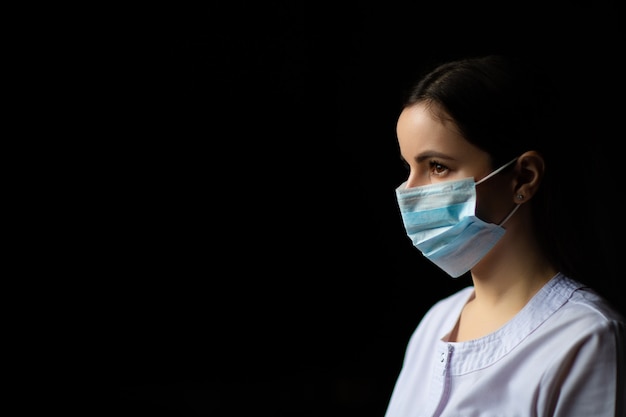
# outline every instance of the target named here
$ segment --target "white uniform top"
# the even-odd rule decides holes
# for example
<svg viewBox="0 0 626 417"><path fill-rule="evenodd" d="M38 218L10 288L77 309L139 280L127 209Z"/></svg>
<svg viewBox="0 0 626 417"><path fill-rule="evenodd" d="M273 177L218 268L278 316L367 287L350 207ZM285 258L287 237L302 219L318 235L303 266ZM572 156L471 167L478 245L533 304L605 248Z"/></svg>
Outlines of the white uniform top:
<svg viewBox="0 0 626 417"><path fill-rule="evenodd" d="M463 307L473 294L473 287L467 287L435 304L425 315L409 340L402 368L391 396L385 417L451 416L466 417L557 417L625 417L626 391L626 325L624 319L595 293L561 274L557 274L538 292L516 316L498 330L484 337L464 342L452 343L444 341L455 325Z"/></svg>

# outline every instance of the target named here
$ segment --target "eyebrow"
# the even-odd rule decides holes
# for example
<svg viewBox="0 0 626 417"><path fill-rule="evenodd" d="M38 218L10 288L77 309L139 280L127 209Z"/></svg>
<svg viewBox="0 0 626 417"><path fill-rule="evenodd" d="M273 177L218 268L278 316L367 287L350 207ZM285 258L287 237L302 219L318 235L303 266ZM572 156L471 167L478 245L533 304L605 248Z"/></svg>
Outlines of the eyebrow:
<svg viewBox="0 0 626 417"><path fill-rule="evenodd" d="M439 159L450 160L454 160L456 159L446 154L435 151L424 151L417 155L413 158L417 163L421 163L426 160L434 158ZM400 157L401 159L406 162L406 160L401 154Z"/></svg>

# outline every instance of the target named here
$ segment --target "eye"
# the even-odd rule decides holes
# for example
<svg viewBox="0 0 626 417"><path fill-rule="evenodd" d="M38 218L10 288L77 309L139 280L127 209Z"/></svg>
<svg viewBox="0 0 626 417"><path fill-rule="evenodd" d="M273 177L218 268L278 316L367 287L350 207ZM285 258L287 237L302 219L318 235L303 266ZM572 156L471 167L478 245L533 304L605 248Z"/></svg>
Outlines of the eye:
<svg viewBox="0 0 626 417"><path fill-rule="evenodd" d="M449 170L449 168L441 163L435 160L431 160L430 162L429 160L429 175L432 176L437 176L435 177L444 176Z"/></svg>

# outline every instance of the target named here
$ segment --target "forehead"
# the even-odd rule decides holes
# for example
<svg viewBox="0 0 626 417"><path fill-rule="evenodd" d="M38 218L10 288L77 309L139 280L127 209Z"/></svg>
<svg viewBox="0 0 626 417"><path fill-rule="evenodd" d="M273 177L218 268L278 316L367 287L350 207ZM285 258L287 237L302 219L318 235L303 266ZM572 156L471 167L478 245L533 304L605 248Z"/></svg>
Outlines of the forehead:
<svg viewBox="0 0 626 417"><path fill-rule="evenodd" d="M396 130L401 152L406 160L412 159L418 154L429 151L447 154L454 159L464 156L470 157L485 153L469 142L462 136L453 120L439 107L432 104L418 103L404 109L398 119Z"/></svg>

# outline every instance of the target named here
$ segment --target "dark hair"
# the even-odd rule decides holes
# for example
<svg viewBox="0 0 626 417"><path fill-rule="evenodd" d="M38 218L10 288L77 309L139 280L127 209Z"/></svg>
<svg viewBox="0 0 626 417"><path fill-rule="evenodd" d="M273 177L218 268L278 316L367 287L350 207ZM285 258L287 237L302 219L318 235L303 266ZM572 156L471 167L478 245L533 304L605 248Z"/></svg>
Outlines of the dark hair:
<svg viewBox="0 0 626 417"><path fill-rule="evenodd" d="M552 138L557 108L555 105L556 91L546 76L519 58L500 55L491 55L480 57L463 59L442 64L424 76L409 93L405 105L411 105L420 102L437 103L451 116L462 135L471 143L491 155L493 167L502 165L525 151L535 150L545 154Z"/></svg>
<svg viewBox="0 0 626 417"><path fill-rule="evenodd" d="M566 197L560 194L562 180L556 176L562 171L553 155L563 147L558 141L564 137L562 132L563 108L557 86L548 76L541 66L535 66L519 57L498 55L488 55L461 59L441 64L423 76L409 92L404 105L409 106L419 102L438 105L430 107L436 117L451 117L464 138L491 156L492 168L496 168L527 151L533 150L539 152L546 160L546 169L542 183L536 195L530 201L533 219L533 227L544 250L553 266L564 273L583 282L586 277L576 265L581 249L571 235L571 224L563 224L568 207L562 204Z"/></svg>

